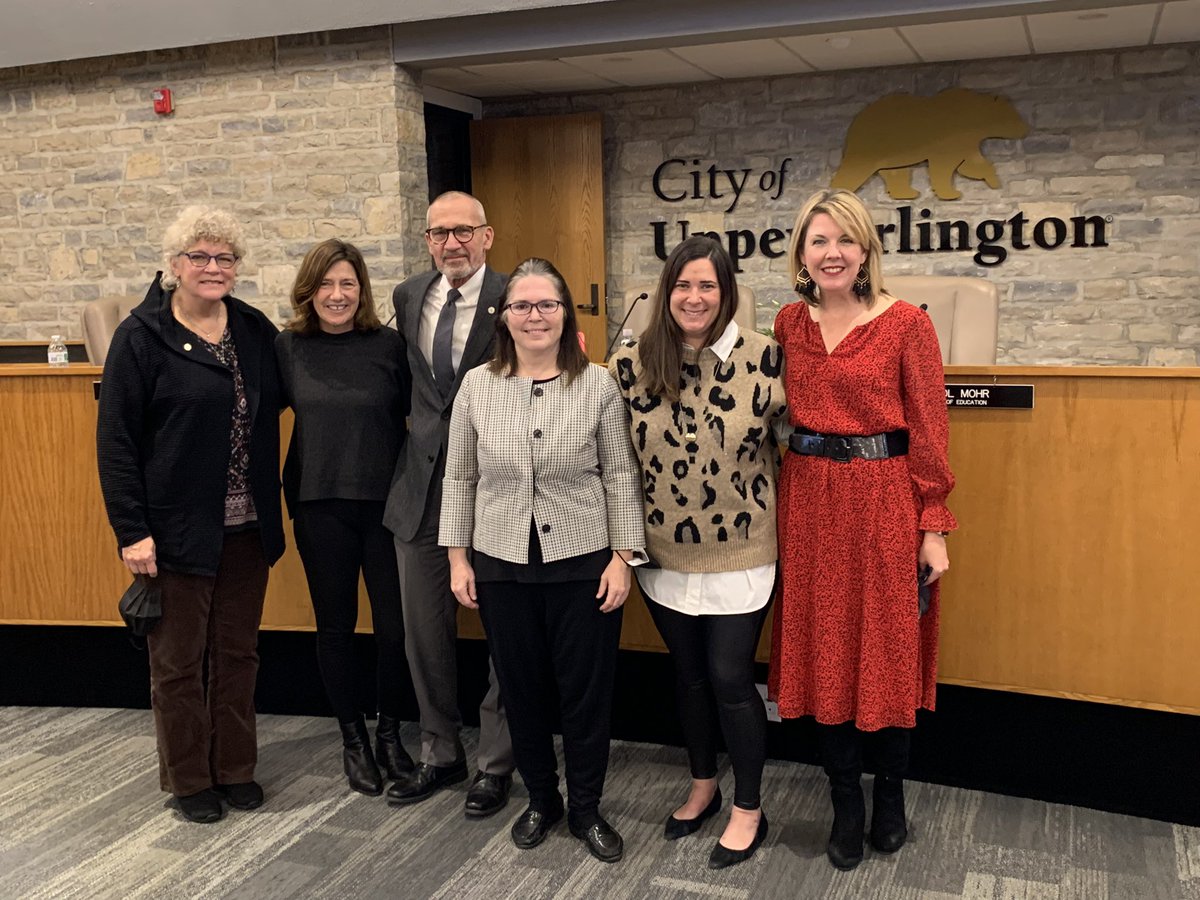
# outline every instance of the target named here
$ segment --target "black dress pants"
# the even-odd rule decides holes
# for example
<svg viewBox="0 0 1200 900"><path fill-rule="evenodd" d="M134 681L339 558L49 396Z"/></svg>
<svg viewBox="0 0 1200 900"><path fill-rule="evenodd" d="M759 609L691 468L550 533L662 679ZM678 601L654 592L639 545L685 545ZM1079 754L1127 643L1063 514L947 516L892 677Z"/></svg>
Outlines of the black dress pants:
<svg viewBox="0 0 1200 900"><path fill-rule="evenodd" d="M359 574L361 570L369 596L377 653L378 712L399 718L403 685L408 678L398 572L392 534L382 525L383 501L326 499L299 502L295 511L294 530L297 547L302 560L316 618L318 663L328 698L339 722L353 722L361 716L355 690L353 640L357 622Z"/></svg>
<svg viewBox="0 0 1200 900"><path fill-rule="evenodd" d="M600 613L597 580L560 583L525 584L512 581L477 583L478 603L509 724L516 766L529 792L531 807L549 813L561 808L557 762L552 736L556 709L560 709L570 821L578 827L588 827L596 821L608 763L612 696L623 609Z"/></svg>
<svg viewBox="0 0 1200 900"><path fill-rule="evenodd" d="M759 809L762 773L765 761L766 715L763 701L755 686L754 669L755 652L769 605L745 614L689 616L659 604L647 595L647 607L670 653L675 669L677 702L694 780L716 777L719 736L723 733L735 777L735 805L745 810Z"/></svg>

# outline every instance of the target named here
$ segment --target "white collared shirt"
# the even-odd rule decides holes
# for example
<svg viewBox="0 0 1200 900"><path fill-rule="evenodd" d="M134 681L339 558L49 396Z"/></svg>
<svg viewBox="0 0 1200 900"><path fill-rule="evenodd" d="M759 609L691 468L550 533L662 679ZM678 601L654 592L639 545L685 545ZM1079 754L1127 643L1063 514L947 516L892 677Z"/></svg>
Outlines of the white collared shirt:
<svg viewBox="0 0 1200 900"><path fill-rule="evenodd" d="M691 573L640 566L635 570L640 585L647 596L660 605L686 615L725 615L746 613L759 610L770 601L775 581L776 562L748 569L713 573ZM723 363L727 361L737 341L739 333L737 322L731 320L719 338L708 347Z"/></svg>
<svg viewBox="0 0 1200 900"><path fill-rule="evenodd" d="M708 347L723 363L727 361L735 346L739 333L737 322L731 319L719 338Z"/></svg>
<svg viewBox="0 0 1200 900"><path fill-rule="evenodd" d="M465 346L473 324L485 274L485 266L481 266L459 289L461 296L457 303L452 342L452 364L457 374ZM423 302L418 333L418 348L432 370L432 351L437 322L451 287L449 280L442 274L430 287Z"/></svg>

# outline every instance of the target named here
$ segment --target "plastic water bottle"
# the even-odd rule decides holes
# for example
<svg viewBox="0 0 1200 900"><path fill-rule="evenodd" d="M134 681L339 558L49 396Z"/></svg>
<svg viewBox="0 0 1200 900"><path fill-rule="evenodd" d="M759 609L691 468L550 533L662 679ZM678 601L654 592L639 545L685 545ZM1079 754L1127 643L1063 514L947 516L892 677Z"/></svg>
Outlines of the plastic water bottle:
<svg viewBox="0 0 1200 900"><path fill-rule="evenodd" d="M62 336L60 335L52 335L48 350L48 363L52 366L66 366L69 364L68 351Z"/></svg>

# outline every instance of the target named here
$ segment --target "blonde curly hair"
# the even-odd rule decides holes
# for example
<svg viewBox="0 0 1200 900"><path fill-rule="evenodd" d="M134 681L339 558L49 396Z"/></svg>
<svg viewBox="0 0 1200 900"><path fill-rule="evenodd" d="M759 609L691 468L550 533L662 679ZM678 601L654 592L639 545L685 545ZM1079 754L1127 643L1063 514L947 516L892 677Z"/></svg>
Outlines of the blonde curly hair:
<svg viewBox="0 0 1200 900"><path fill-rule="evenodd" d="M202 240L229 245L233 253L241 259L245 258L245 237L244 230L236 218L226 210L200 205L186 207L164 233L162 248L162 286L171 291L180 283L172 270L172 260Z"/></svg>

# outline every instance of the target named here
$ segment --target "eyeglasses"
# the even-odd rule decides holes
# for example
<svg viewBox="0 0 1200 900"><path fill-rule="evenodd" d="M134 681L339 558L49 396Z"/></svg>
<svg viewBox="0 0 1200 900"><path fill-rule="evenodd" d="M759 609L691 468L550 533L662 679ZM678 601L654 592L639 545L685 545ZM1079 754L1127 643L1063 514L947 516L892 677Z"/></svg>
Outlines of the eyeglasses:
<svg viewBox="0 0 1200 900"><path fill-rule="evenodd" d="M198 251L193 252L181 252L178 256L185 256L195 268L206 268L211 260L215 260L220 269L230 269L236 265L240 257L236 255L225 253L214 255Z"/></svg>
<svg viewBox="0 0 1200 900"><path fill-rule="evenodd" d="M477 226L459 225L451 229L441 228L430 228L425 231L425 235L435 244L444 244L452 233L459 243L469 243L473 238L476 230L488 227L486 223Z"/></svg>
<svg viewBox="0 0 1200 900"><path fill-rule="evenodd" d="M541 315L546 316L553 315L564 305L563 301L546 299L534 303L519 301L504 306L501 311L507 311L512 315L519 317L527 317L535 307Z"/></svg>

